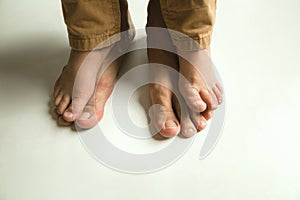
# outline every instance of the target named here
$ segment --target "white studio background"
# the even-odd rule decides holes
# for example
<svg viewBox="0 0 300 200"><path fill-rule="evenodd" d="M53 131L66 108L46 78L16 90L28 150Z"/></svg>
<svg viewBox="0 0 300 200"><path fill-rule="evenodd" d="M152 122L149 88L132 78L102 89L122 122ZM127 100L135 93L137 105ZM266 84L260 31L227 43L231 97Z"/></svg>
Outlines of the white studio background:
<svg viewBox="0 0 300 200"><path fill-rule="evenodd" d="M0 200L54 200L139 199L170 199L174 200L187 199L230 200L249 199L296 200L300 199L300 163L299 156L300 148L299 119L300 85L299 76L300 28L298 24L300 4L298 0L279 1L269 0L264 1L230 0L218 1L217 18L212 47L213 58L223 79L226 91L227 105L226 119L222 137L212 154L204 160L198 160L199 151L206 133L200 134L189 151L180 160L170 167L157 173L142 175L130 175L117 172L103 166L93 159L82 146L77 135L68 128L58 128L49 113L49 102L54 82L66 62L68 54L67 37L59 1L42 0L38 1L34 0L21 1L13 0L0 0L0 7L0 149ZM110 108L108 103L106 110L106 115L102 123L111 133L110 139L115 141L123 149L131 145L131 150L142 149L146 151L159 148L161 144L153 141L135 144L127 138L123 140L117 137L118 132L110 124ZM146 22L146 1L130 0L129 5L136 27L141 28ZM144 115L139 104L133 102L130 108L134 111L133 116ZM138 58L131 58L133 63L138 59L145 59L145 55ZM142 90L135 95L144 94Z"/></svg>

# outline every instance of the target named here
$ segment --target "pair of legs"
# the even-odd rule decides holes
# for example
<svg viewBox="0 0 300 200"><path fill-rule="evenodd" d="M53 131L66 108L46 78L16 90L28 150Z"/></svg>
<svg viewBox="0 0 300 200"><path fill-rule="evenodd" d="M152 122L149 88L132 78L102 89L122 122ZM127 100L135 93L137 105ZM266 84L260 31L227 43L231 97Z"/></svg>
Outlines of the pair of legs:
<svg viewBox="0 0 300 200"><path fill-rule="evenodd" d="M161 128L160 133L166 137L171 137L176 135L181 131L184 136L191 136L205 128L207 120L211 118L212 112L222 100L222 90L217 81L213 66L209 57L209 48L203 49L185 49L186 45L173 38L166 32L154 32L148 31L148 43L163 45L175 48L180 56L171 53L163 50L148 48L148 54L149 62L163 64L171 67L181 73L189 83L189 85L179 78L178 84L173 87L178 87L182 96L185 101L185 105L180 105L173 96L171 90L159 84L153 84L149 85L149 93L153 104L160 104L162 108L154 113L155 124ZM98 73L104 60L110 52L118 48L118 42L94 51L85 51L71 50L69 61L55 85L54 94L54 102L56 106L56 111L58 115L58 123L62 125L71 125L76 119L76 124L83 128L90 128L97 124L103 115L104 106L113 89L114 83L121 62L120 58L114 62L98 77ZM201 34L197 32L205 26L200 23L191 21L190 11L186 12L186 7L180 11L184 16L175 23L173 21L174 15L172 9L178 6L175 0L169 2L171 5L160 4L159 0L151 0L148 7L148 20L147 27L153 27L182 29L182 32L194 32L198 35L204 47L207 47L207 41L203 40L205 33ZM120 18L120 31L124 31L130 28L126 1L119 0ZM170 73L162 70L153 69L151 75L157 79L165 81L171 81ZM65 19L68 26L70 39L72 32L76 32L76 27L72 28L68 23L68 17L65 10ZM71 45L80 50L84 50L85 44L79 44L71 40ZM199 12L207 6L199 7L190 5L189 8ZM192 27L201 26L194 31L186 28L186 24ZM187 112L180 113L180 106L186 107ZM208 17L203 13L202 21L206 22ZM183 19L181 26L179 21ZM181 116L180 121L177 116ZM90 59L86 59L88 55ZM167 24L165 19L168 19Z"/></svg>

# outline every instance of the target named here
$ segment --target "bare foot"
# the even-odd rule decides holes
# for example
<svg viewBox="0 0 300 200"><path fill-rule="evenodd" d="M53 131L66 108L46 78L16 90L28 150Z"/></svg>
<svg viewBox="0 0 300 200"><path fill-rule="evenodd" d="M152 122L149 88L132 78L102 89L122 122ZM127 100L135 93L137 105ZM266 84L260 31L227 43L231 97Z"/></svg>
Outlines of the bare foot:
<svg viewBox="0 0 300 200"><path fill-rule="evenodd" d="M211 113L209 110L202 113L189 109L183 102L183 105L179 105L178 101L174 97L171 91L173 87L167 88L159 84L150 84L149 89L150 97L153 104L158 104L163 107L158 111L154 112L154 117L156 128L160 130L160 134L165 137L172 137L176 135L180 132L186 137L190 137L202 130L206 127L207 122L211 117ZM175 51L175 48L173 44L168 31L163 29L159 30L149 28L147 32L147 38L149 46L161 47L161 49L166 49ZM148 55L149 63L156 63L165 65L179 71L179 63L178 56L167 51L156 49L148 49ZM155 27L166 28L166 26L161 11L159 0L154 0L149 3L148 12L149 13L147 27ZM151 69L150 73L154 81L158 83L164 82L167 85L171 85L177 88L177 83L172 82L172 79L179 77L171 77L169 72L165 70L161 70L155 67L155 64ZM180 119L180 123L179 125L178 119ZM183 113L180 113L182 109ZM177 120L176 113L178 117Z"/></svg>
<svg viewBox="0 0 300 200"><path fill-rule="evenodd" d="M149 94L153 105L157 104L162 107L155 107L154 112L154 125L157 131L159 131L162 136L169 138L177 135L180 131L180 124L173 109L172 98L172 83L172 79L171 75L168 71L163 69L158 66L155 66L154 62L155 63L163 64L170 67L174 68L178 66L175 59L171 58L175 58L167 52L161 50L153 49L148 49L148 53L149 63L152 63L150 75L153 82L158 84L149 84ZM168 88L158 83L165 83L163 84L170 87ZM161 58L161 56L163 56L163 62Z"/></svg>
<svg viewBox="0 0 300 200"><path fill-rule="evenodd" d="M58 122L62 125L68 125L68 122L71 122L80 117L82 111L91 97L94 91L98 71L101 65L111 48L109 47L91 52L71 50L69 59L68 64L64 67L62 72L55 84L54 91L54 103L56 107L56 111L59 116ZM66 121L63 120L62 115L66 116L70 120ZM87 59L85 58L90 57Z"/></svg>
<svg viewBox="0 0 300 200"><path fill-rule="evenodd" d="M184 100L180 101L181 105L177 99L172 93L172 91L177 89L178 83L173 80L179 77L170 77L174 75L172 75L169 70L162 68L154 63L156 63L165 65L174 69L178 69L178 58L176 55L166 51L155 49L148 49L148 57L151 64L151 81L152 81L158 84L149 84L149 93L151 100L152 104L158 104L162 107L159 109L154 109L154 124L155 128L159 131L161 135L168 138L173 137L177 135L181 132L183 136L188 137L192 136L198 132L204 130L207 124L207 122L212 116L212 112L208 109L201 113L192 110L186 105ZM181 96L177 98L182 98ZM164 85L169 87L162 86Z"/></svg>
<svg viewBox="0 0 300 200"><path fill-rule="evenodd" d="M109 47L89 52L81 52L72 50L69 61L55 85L54 93L56 110L59 115L58 124L67 126L70 125L75 121L77 126L85 129L93 127L99 122L103 115L104 106L113 89L114 84L120 63L121 59L118 59L108 66L105 70L101 67L108 54L113 54L117 51L123 50L128 47L134 36L133 24L132 24L130 15L128 11L128 5L126 0L120 0L121 24L121 32L127 30L131 29L130 31L121 34L121 40L117 43Z"/></svg>
<svg viewBox="0 0 300 200"><path fill-rule="evenodd" d="M183 56L179 58L180 72L185 78L188 82L187 84L183 79L179 79L179 89L181 93L184 98L186 103L190 109L196 112L203 112L206 110L213 110L217 108L222 102L222 88L217 78L215 68L210 58L210 54L209 49L204 50L194 51L179 51L178 49L179 54Z"/></svg>
<svg viewBox="0 0 300 200"><path fill-rule="evenodd" d="M80 118L76 120L76 125L81 128L86 129L90 128L94 126L102 119L104 112L104 108L107 100L111 94L113 90L115 84L115 80L120 66L122 61L122 57L121 57L108 66L103 73L98 79L94 94L92 96L83 110L82 114Z"/></svg>
<svg viewBox="0 0 300 200"><path fill-rule="evenodd" d="M154 109L154 125L157 131L159 131L162 136L169 138L177 135L180 131L180 125L175 113L173 109L172 98L172 90L171 86L173 86L171 74L166 70L163 69L158 66L155 66L155 64L160 64L165 65L177 70L178 66L178 60L175 55L163 50L157 49L152 49L148 48L148 59L150 64L152 64L150 74L150 78L153 82L158 83L163 83L168 86L170 86L170 89L160 84L149 84L149 94L151 99L152 105L157 104L161 106L159 109ZM164 32L152 31L152 29L147 29L147 40L148 46L162 45L163 49L174 48L171 41L167 31ZM147 27L166 27L162 15L160 11L160 5L158 1L150 1L148 8L148 18Z"/></svg>

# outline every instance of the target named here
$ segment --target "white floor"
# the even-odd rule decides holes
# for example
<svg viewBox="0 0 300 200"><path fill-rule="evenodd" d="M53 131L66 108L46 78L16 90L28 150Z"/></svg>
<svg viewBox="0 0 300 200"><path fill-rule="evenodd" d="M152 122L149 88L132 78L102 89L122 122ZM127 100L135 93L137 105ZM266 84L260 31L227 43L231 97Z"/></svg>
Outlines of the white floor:
<svg viewBox="0 0 300 200"><path fill-rule="evenodd" d="M296 0L281 1L277 0L254 1L240 0L227 0L218 2L218 13L212 48L214 59L222 76L226 92L226 119L222 137L213 152L205 160L198 160L199 152L207 131L198 135L192 146L182 158L170 167L155 173L140 175L127 174L114 171L98 163L83 147L77 134L66 128L57 127L49 112L49 103L53 85L62 67L66 62L68 51L66 32L61 13L60 2L47 0L34 1L1 0L0 5L0 146L0 200L47 200L146 199L166 199L179 200L183 199L236 200L244 199L300 200L300 144L299 118L300 64L300 34L299 17L300 1ZM131 151L137 150L152 151L166 144L153 140L134 142L124 136L120 137L115 131L106 134L112 142L121 148ZM146 14L146 1L130 0L130 4L137 27L141 27L145 24ZM130 107L134 120L142 122L146 121L146 116L138 100L140 96L145 97L143 89L135 94ZM111 104L107 104L106 113L101 126L109 130L113 130L110 117Z"/></svg>

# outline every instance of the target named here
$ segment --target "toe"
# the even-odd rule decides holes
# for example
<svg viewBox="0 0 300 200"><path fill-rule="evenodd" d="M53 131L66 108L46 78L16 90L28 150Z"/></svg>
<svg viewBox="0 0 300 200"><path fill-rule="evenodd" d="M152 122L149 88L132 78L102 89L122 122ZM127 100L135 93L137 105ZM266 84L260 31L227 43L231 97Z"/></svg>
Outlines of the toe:
<svg viewBox="0 0 300 200"><path fill-rule="evenodd" d="M213 90L211 91L209 91L211 98L212 102L210 107L209 108L209 109L214 110L218 108L218 101L217 97L214 92Z"/></svg>
<svg viewBox="0 0 300 200"><path fill-rule="evenodd" d="M220 85L222 84L216 83L216 86L219 90L222 95L223 93L223 87Z"/></svg>
<svg viewBox="0 0 300 200"><path fill-rule="evenodd" d="M76 119L76 125L80 128L84 129L88 129L94 127L102 118L104 113L104 109L105 105L113 90L114 86L115 79L120 65L123 59L119 59L112 63L104 72L98 81L95 90L94 94L92 96L85 104L81 103L79 107L82 110ZM73 109L74 111L74 106Z"/></svg>
<svg viewBox="0 0 300 200"><path fill-rule="evenodd" d="M181 121L181 128L182 126L181 131L182 135L186 137L191 137L197 133L196 127L195 126L193 122L191 121L190 116L183 116L182 120Z"/></svg>
<svg viewBox="0 0 300 200"><path fill-rule="evenodd" d="M104 112L104 108L107 101L107 100L111 94L113 89L113 86L107 87L107 85L103 85L101 84L103 83L99 82L97 87L95 93L84 108L82 112L78 117L76 121L76 125L81 128L84 129L88 129L94 127L102 119Z"/></svg>
<svg viewBox="0 0 300 200"><path fill-rule="evenodd" d="M206 110L202 113L201 114L206 120L207 121L211 119L212 117L212 111L208 109Z"/></svg>
<svg viewBox="0 0 300 200"><path fill-rule="evenodd" d="M61 115L58 119L57 123L59 124L57 125L64 126L69 126L73 123L71 122L69 122L65 121L63 117Z"/></svg>
<svg viewBox="0 0 300 200"><path fill-rule="evenodd" d="M60 103L63 97L63 93L61 92L59 92L55 97L54 102L55 106L58 106Z"/></svg>
<svg viewBox="0 0 300 200"><path fill-rule="evenodd" d="M182 99L180 102L182 102L180 105L178 99L174 97L173 100L175 110L177 115L180 120L180 125L181 131L180 129L181 134L185 137L190 137L196 134L197 132L197 130L194 124L191 120L188 107L187 106Z"/></svg>
<svg viewBox="0 0 300 200"><path fill-rule="evenodd" d="M170 138L175 136L180 132L180 128L179 123L176 117L172 108L162 107L159 112L155 112L154 115L154 123L156 128L162 136L167 137L165 138Z"/></svg>
<svg viewBox="0 0 300 200"><path fill-rule="evenodd" d="M186 103L188 107L192 110L196 112L202 112L206 109L207 105L206 104L201 97L198 89L195 88L188 84L184 85L186 86L179 86L180 91L185 100Z"/></svg>
<svg viewBox="0 0 300 200"><path fill-rule="evenodd" d="M72 106L69 106L65 111L63 114L63 117L65 121L70 122L74 122L75 121L75 117L72 111Z"/></svg>
<svg viewBox="0 0 300 200"><path fill-rule="evenodd" d="M68 95L64 95L62 98L62 99L57 107L57 109L56 109L58 114L62 115L65 111L67 107L70 103L70 97Z"/></svg>
<svg viewBox="0 0 300 200"><path fill-rule="evenodd" d="M212 96L208 90L207 89L203 89L200 91L200 95L206 104L208 109L211 110L214 106L214 104ZM202 112L204 112L203 110Z"/></svg>
<svg viewBox="0 0 300 200"><path fill-rule="evenodd" d="M193 112L190 114L192 121L196 127L198 131L200 131L204 130L207 124L207 121L205 117L200 113Z"/></svg>
<svg viewBox="0 0 300 200"><path fill-rule="evenodd" d="M223 99L222 93L221 92L217 86L213 87L213 92L215 95L217 99L218 105L220 105L222 103Z"/></svg>
<svg viewBox="0 0 300 200"><path fill-rule="evenodd" d="M151 100L152 104L154 105L156 104L161 106L157 107L154 107L154 120L153 118L154 125L157 131L163 136L167 138L173 137L177 135L180 131L180 126L173 109L172 104L172 95L171 91L167 88L163 86L156 84L152 84L154 85L149 86L149 93Z"/></svg>
<svg viewBox="0 0 300 200"><path fill-rule="evenodd" d="M53 93L53 97L56 98L57 98L57 97L60 93L61 90L57 88L55 89L54 89Z"/></svg>
<svg viewBox="0 0 300 200"><path fill-rule="evenodd" d="M82 113L82 112L84 108L87 104L89 100L89 98L87 97L82 96L80 97L74 97L72 100L72 102L70 106L70 109L68 109L68 112L72 112L72 116L74 119L78 119Z"/></svg>
<svg viewBox="0 0 300 200"><path fill-rule="evenodd" d="M96 114L96 108L94 104L88 103L88 104L84 109L82 113L75 122L78 127L82 129L88 129L94 127L101 119L103 115L100 116Z"/></svg>

